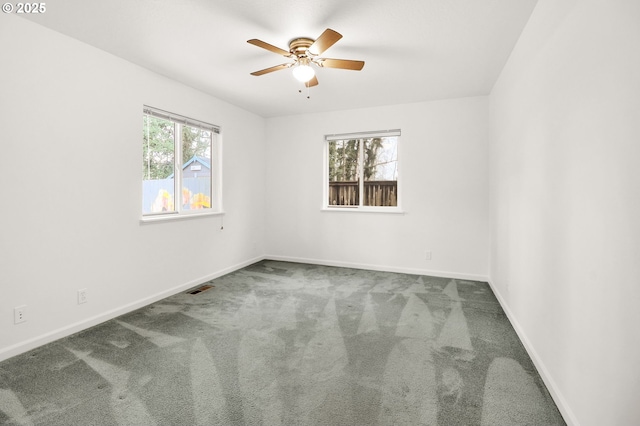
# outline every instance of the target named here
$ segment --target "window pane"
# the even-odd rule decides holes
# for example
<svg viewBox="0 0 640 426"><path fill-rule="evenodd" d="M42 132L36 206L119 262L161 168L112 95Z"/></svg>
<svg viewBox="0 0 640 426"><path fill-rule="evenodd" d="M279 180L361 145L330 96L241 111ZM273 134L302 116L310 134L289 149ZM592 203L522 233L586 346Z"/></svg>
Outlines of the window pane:
<svg viewBox="0 0 640 426"><path fill-rule="evenodd" d="M144 114L143 120L143 214L175 211L174 204L174 150L175 130L173 122Z"/></svg>
<svg viewBox="0 0 640 426"><path fill-rule="evenodd" d="M363 205L368 206L397 206L397 137L384 137L382 138L371 138L363 140L364 160L363 170L364 184L364 194Z"/></svg>
<svg viewBox="0 0 640 426"><path fill-rule="evenodd" d="M335 206L351 205L355 206L359 205L359 140L337 140L328 142L329 175L328 205Z"/></svg>
<svg viewBox="0 0 640 426"><path fill-rule="evenodd" d="M212 208L211 201L212 197L211 188L211 163L212 141L212 132L195 127L183 125L181 134L182 142L182 192L181 197L183 210L204 209Z"/></svg>

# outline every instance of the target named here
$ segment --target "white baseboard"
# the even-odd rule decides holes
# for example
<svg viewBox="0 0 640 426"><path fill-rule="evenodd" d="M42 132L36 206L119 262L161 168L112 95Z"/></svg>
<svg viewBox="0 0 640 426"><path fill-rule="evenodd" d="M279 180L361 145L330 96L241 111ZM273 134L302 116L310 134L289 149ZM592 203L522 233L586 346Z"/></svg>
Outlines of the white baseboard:
<svg viewBox="0 0 640 426"><path fill-rule="evenodd" d="M319 265L340 267L369 270L402 273L417 275L425 275L439 277L488 282L488 276L435 270L400 267L385 265L364 264L322 259L324 260L317 259L272 255L265 255L264 259L270 260L312 264Z"/></svg>
<svg viewBox="0 0 640 426"><path fill-rule="evenodd" d="M579 426L579 423L564 397L550 374L528 338L524 330L516 319L502 295L489 278L488 282L493 292L507 316L533 362L547 388L563 417L566 423L570 426Z"/></svg>
<svg viewBox="0 0 640 426"><path fill-rule="evenodd" d="M264 256L260 256L190 281L136 301L83 320L44 334L13 345L0 350L0 361L2 361L43 345L70 335L133 311L211 280L235 271L264 259Z"/></svg>

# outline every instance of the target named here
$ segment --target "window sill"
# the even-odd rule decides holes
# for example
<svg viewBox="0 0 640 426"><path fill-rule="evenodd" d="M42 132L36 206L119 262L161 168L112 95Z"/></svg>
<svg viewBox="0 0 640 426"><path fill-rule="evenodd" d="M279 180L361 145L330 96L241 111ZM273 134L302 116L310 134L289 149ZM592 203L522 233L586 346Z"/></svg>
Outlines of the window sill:
<svg viewBox="0 0 640 426"><path fill-rule="evenodd" d="M224 215L224 211L197 213L169 214L160 214L154 215L144 216L140 219L140 223L143 224L162 222L181 220L186 220L198 218L215 216Z"/></svg>
<svg viewBox="0 0 640 426"><path fill-rule="evenodd" d="M375 208L359 207L324 207L320 210L323 212L333 212L356 213L367 213L390 214L399 214L403 215L407 213L398 207L379 207Z"/></svg>

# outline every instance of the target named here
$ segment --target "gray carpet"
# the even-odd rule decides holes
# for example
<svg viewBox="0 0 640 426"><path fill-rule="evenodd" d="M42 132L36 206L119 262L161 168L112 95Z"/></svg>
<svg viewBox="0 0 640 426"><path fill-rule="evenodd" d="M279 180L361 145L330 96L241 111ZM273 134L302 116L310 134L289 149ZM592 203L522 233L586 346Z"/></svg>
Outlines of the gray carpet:
<svg viewBox="0 0 640 426"><path fill-rule="evenodd" d="M182 293L116 319L0 363L0 424L41 425L517 425L561 425L565 424L522 345L487 284L480 282L269 261L263 261L207 283L213 287L195 294Z"/></svg>

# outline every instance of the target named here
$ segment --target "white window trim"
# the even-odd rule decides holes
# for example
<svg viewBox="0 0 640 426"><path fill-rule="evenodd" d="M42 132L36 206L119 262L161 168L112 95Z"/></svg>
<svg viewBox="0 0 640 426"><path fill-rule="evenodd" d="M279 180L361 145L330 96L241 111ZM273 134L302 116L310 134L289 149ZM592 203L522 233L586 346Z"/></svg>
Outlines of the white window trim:
<svg viewBox="0 0 640 426"><path fill-rule="evenodd" d="M363 213L386 214L405 214L407 213L398 206L391 206L383 207L385 206L375 207L366 206L360 207L344 207L341 206L337 207L322 207L321 210L323 212L329 212L352 213Z"/></svg>
<svg viewBox="0 0 640 426"><path fill-rule="evenodd" d="M223 211L215 211L211 212L191 213L187 214L169 213L155 214L151 214L143 216L140 220L141 223L154 223L167 221L186 220L196 218L206 217L211 216L221 216L226 213Z"/></svg>
<svg viewBox="0 0 640 426"><path fill-rule="evenodd" d="M401 129L387 130L373 131L349 133L325 135L322 146L323 152L323 201L321 207L322 212L361 213L403 214L407 213L401 208L401 173L402 167L399 166L397 180L397 206L332 206L328 204L329 184L328 169L329 171L328 142L332 141L350 139L359 139L377 137L382 137L401 136ZM399 143L397 152L398 164L401 164L401 149ZM362 149L359 155L363 156Z"/></svg>
<svg viewBox="0 0 640 426"><path fill-rule="evenodd" d="M211 188L212 194L211 198L212 208L205 210L184 210L180 209L170 212L141 213L140 223L147 223L167 221L171 221L201 217L224 215L222 189L222 139L221 128L218 126L159 109L154 107L143 105L143 114L147 114L174 122L181 126L186 125L210 131L217 136L212 140L211 153ZM174 198L179 194L178 190L182 188L182 172L179 162L174 160ZM182 158L182 153L181 132L176 130L174 144L174 158ZM216 166L214 169L214 157Z"/></svg>

